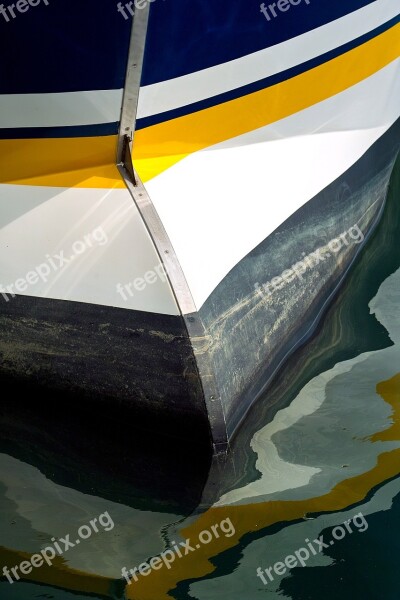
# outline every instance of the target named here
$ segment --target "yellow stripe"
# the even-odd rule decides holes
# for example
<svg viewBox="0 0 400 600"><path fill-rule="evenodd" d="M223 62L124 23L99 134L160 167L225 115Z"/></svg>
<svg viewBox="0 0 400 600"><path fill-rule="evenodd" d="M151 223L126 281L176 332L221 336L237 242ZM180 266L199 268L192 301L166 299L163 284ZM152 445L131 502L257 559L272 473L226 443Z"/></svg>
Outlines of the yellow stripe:
<svg viewBox="0 0 400 600"><path fill-rule="evenodd" d="M51 567L45 563L39 568L33 568L29 574L25 575L18 569L19 582L15 578L12 572L10 575L17 584L23 581L30 582L36 582L40 584L56 587L76 592L80 592L105 597L113 597L112 592L114 580L110 578L86 572L69 567L65 558L58 556L52 561ZM19 564L24 561L30 561L32 556L37 556L37 554L20 551L7 548L0 546L0 558L2 565L6 565L9 569ZM2 580L7 581L5 577L2 572Z"/></svg>
<svg viewBox="0 0 400 600"><path fill-rule="evenodd" d="M400 56L400 24L372 40L328 62L279 84L211 108L143 129L135 133L134 164L142 180L147 181L159 174L192 153L270 124L325 100L357 84L386 66Z"/></svg>
<svg viewBox="0 0 400 600"><path fill-rule="evenodd" d="M8 140L0 140L0 183L17 184L37 186L75 187L92 188L123 188L124 184L115 165L116 159L117 136L105 136L103 137Z"/></svg>
<svg viewBox="0 0 400 600"><path fill-rule="evenodd" d="M329 98L360 82L386 66L400 55L400 24L381 35L337 58L282 83L223 104L138 131L135 135L134 164L143 181L147 181L161 173L192 153L275 122ZM123 188L124 184L115 165L117 136L103 136L105 137L50 139L0 140L0 183L46 186L96 188Z"/></svg>

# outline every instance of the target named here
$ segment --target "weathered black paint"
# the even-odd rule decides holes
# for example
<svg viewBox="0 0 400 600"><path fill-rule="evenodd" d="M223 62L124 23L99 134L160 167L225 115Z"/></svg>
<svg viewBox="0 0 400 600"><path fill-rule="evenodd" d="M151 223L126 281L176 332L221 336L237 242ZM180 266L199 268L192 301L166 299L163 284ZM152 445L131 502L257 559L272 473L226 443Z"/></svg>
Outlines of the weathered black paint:
<svg viewBox="0 0 400 600"><path fill-rule="evenodd" d="M196 366L183 318L67 301L18 296L8 301L0 299L0 372L3 394L20 398L28 403L46 405L52 410L55 405L60 412L60 427L64 426L62 415L65 411L81 411L84 405L94 416L98 411L129 420L132 429L150 430L164 436L177 437L182 440L209 442L209 426Z"/></svg>

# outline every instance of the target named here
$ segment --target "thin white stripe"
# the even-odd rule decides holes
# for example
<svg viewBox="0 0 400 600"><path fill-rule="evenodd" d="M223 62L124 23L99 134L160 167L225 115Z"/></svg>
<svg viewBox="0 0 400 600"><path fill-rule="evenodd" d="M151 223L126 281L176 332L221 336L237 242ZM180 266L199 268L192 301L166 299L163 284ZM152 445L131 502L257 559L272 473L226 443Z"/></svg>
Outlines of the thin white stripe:
<svg viewBox="0 0 400 600"><path fill-rule="evenodd" d="M368 149L400 116L400 58L366 80L331 98L280 121L190 155L172 167L146 183L149 194L170 238L198 309L230 270L244 257L292 214L354 164ZM206 173L206 187L193 185L200 173ZM242 173L243 185L239 185L234 173ZM189 197L190 208L182 212L182 206L187 206Z"/></svg>
<svg viewBox="0 0 400 600"><path fill-rule="evenodd" d="M399 14L399 0L378 0L372 4L324 26L272 47L217 66L174 79L141 88L138 107L138 118L143 118L188 105L246 85L283 71L321 55L355 39L373 30Z"/></svg>
<svg viewBox="0 0 400 600"><path fill-rule="evenodd" d="M77 126L108 123L119 121L121 108L123 89L117 90L103 90L57 93L35 94L22 94L0 95L0 128L50 127L65 126Z"/></svg>

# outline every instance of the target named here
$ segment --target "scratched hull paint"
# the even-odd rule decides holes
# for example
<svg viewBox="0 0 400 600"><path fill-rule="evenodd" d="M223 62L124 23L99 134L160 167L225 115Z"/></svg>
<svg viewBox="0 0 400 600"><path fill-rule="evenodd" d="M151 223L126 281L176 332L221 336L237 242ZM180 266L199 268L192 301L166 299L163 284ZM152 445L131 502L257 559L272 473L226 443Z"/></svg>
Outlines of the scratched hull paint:
<svg viewBox="0 0 400 600"><path fill-rule="evenodd" d="M361 251L380 218L386 199L390 179L399 148L400 120L380 141L375 144L358 163L291 217L235 267L211 295L198 313L205 326L205 335L208 341L207 351L210 355L223 404L229 439L233 436L252 403L256 400L291 353L310 336L318 325L322 314L352 263ZM277 276L276 287L271 283Z"/></svg>

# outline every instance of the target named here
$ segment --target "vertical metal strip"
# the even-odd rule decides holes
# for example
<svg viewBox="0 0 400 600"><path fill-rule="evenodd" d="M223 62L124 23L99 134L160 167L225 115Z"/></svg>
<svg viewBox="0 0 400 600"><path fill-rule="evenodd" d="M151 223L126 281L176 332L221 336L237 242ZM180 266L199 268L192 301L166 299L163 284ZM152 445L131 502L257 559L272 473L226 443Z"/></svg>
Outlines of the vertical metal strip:
<svg viewBox="0 0 400 600"><path fill-rule="evenodd" d="M136 122L136 118L143 64L146 38L150 9L150 2L147 2L145 6L141 9L136 9L133 19L126 77L122 104L119 135L117 155L117 164L123 163L124 141L128 136L130 143L132 143Z"/></svg>
<svg viewBox="0 0 400 600"><path fill-rule="evenodd" d="M200 318L184 274L167 233L145 187L132 166L131 156L127 156L127 149L132 148L134 136L147 30L149 18L150 3L147 3L145 8L135 11L132 29L127 71L122 107L117 156L117 164L120 172L140 214L158 253L160 262L165 268L170 286L185 322L195 357L202 387L209 420L215 454L225 453L228 447L226 424L221 399L217 389L213 370L207 349L208 345L204 330L204 326Z"/></svg>
<svg viewBox="0 0 400 600"><path fill-rule="evenodd" d="M123 165L118 165L122 176L149 233L164 268L172 291L185 323L193 350L202 387L211 431L214 450L214 454L226 453L228 445L226 422L220 395L218 391L208 350L210 344L202 321L198 313L185 277L175 252L159 216L138 174L135 171L135 184L131 179L127 170Z"/></svg>

